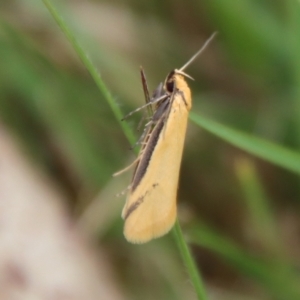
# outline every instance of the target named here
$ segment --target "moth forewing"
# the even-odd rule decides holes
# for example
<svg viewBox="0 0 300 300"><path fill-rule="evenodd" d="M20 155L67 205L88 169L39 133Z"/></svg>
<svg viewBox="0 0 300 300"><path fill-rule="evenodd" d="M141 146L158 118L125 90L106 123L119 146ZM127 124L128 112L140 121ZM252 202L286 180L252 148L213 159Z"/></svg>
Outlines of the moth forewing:
<svg viewBox="0 0 300 300"><path fill-rule="evenodd" d="M167 115L162 115L160 119L155 125L149 136L148 140L135 171L131 187L122 215L125 220L124 233L127 240L134 243L143 243L166 234L173 226L176 218L176 198L180 167L189 111L191 107L191 92L182 75L174 74L173 78L176 88L170 97L169 106L165 108Z"/></svg>

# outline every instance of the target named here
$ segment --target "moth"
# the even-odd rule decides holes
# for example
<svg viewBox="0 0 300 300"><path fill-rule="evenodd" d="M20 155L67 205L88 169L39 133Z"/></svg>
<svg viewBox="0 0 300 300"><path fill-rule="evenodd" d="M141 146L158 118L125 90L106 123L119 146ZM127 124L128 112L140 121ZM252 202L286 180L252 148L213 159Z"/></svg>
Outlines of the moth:
<svg viewBox="0 0 300 300"><path fill-rule="evenodd" d="M122 217L125 221L124 228L124 233L125 237L129 242L136 243L145 243L155 238L160 237L169 232L175 223L177 212L176 198L177 194L180 168L189 113L192 106L192 100L191 91L185 79L186 77L193 79L187 74L184 71L206 47L216 34L215 32L206 42L200 50L181 68L172 70L167 76L163 83L160 83L153 93L151 98L149 95L145 72L141 69L141 75L144 92L147 104L129 114L128 116L144 107L151 107L150 111L153 111L150 121L145 125L144 131L140 140L141 147L139 155L132 165L135 167L126 202L122 212Z"/></svg>

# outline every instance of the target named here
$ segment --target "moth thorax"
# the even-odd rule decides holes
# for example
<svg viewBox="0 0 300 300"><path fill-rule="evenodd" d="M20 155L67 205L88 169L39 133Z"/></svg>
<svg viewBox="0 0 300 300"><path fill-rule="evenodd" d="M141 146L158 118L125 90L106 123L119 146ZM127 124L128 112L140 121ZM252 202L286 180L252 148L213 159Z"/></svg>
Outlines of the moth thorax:
<svg viewBox="0 0 300 300"><path fill-rule="evenodd" d="M178 91L183 94L182 95L184 98L185 103L187 104L187 108L190 109L191 109L192 104L191 101L191 91L186 81L185 80L184 76L179 74L176 74L173 76L174 80L174 84L176 87L177 91Z"/></svg>

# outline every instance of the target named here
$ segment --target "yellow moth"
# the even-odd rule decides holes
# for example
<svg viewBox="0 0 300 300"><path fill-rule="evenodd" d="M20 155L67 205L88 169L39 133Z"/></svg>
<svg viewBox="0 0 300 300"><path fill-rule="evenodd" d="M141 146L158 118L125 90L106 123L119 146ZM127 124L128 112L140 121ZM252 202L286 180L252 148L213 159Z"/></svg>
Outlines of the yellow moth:
<svg viewBox="0 0 300 300"><path fill-rule="evenodd" d="M147 104L142 107L151 106L154 111L150 120L145 126L144 132L142 136L141 149L137 159L133 164L135 168L132 180L125 205L122 212L122 217L125 221L124 230L124 235L129 242L136 243L144 243L161 236L167 233L173 226L175 222L177 212L176 199L181 161L186 131L189 112L192 105L191 91L184 78L189 76L183 71L205 48L215 35L215 32L203 46L182 68L171 71L167 76L163 84L161 83L154 92L150 99L146 79L143 71L141 69L142 81Z"/></svg>

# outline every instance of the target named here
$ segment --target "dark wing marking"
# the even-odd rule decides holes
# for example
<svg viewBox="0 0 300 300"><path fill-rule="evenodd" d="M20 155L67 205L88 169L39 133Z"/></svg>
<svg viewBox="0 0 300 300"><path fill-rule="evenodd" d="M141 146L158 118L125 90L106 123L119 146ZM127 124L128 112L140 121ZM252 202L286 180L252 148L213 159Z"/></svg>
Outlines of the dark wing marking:
<svg viewBox="0 0 300 300"><path fill-rule="evenodd" d="M125 220L129 217L132 212L138 208L141 203L143 203L145 195L146 196L148 192L147 190L146 193L138 198L137 200L130 205L126 212L125 217L124 215L124 220Z"/></svg>
<svg viewBox="0 0 300 300"><path fill-rule="evenodd" d="M144 195L141 196L129 206L124 217L125 220L129 217L131 213L137 209L144 201L145 196L149 193L151 193L151 190L147 190ZM152 190L156 188L159 184L158 183L154 183L152 186Z"/></svg>
<svg viewBox="0 0 300 300"><path fill-rule="evenodd" d="M150 134L150 136L148 140L142 156L141 155L141 159L138 164L133 178L131 190L133 192L136 188L145 174L149 164L151 157L156 145L159 138L161 132L164 126L164 118L161 118L161 119L155 126Z"/></svg>

